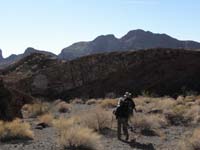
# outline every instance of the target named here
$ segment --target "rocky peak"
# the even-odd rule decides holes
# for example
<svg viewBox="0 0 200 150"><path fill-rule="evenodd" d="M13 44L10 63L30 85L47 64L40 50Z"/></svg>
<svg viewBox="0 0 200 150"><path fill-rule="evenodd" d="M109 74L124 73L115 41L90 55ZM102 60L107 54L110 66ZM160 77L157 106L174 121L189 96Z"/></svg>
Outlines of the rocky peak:
<svg viewBox="0 0 200 150"><path fill-rule="evenodd" d="M152 32L146 31L139 29L135 30L133 30L128 32L128 33L120 39L125 40L132 39L135 38L133 39L141 38L149 36L154 35Z"/></svg>
<svg viewBox="0 0 200 150"><path fill-rule="evenodd" d="M106 35L102 35L97 37L94 41L95 42L102 41L107 40L105 41L110 40L116 40L117 39L113 34L110 34Z"/></svg>
<svg viewBox="0 0 200 150"><path fill-rule="evenodd" d="M24 54L27 55L32 53L37 52L37 50L31 47L29 47L25 50Z"/></svg>

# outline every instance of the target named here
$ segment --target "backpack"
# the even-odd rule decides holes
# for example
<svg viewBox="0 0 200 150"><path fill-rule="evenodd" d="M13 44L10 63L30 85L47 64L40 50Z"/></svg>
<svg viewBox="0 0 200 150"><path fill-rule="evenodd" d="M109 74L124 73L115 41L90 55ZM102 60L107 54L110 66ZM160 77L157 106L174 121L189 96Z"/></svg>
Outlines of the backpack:
<svg viewBox="0 0 200 150"><path fill-rule="evenodd" d="M122 118L128 118L129 116L129 111L130 113L129 109L129 105L128 101L122 101L118 107L114 110L114 113L116 117L117 118L121 117Z"/></svg>

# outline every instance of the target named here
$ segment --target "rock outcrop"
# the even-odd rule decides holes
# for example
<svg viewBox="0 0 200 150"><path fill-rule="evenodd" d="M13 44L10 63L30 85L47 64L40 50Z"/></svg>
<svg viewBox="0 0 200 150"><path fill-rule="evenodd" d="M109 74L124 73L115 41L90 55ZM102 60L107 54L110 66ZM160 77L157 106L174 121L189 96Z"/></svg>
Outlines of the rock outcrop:
<svg viewBox="0 0 200 150"><path fill-rule="evenodd" d="M132 92L135 94L141 94L141 92L146 91L160 95L170 95L175 96L183 92L183 90L200 92L200 52L178 49L151 49L149 50L144 50L133 52L117 52L98 54L81 58L66 62L53 59L42 54L35 54L27 57L19 63L3 72L5 81L7 85L36 97L43 97L51 99L58 99L56 98L68 99L76 97L103 97L108 93L115 93L118 95L122 94L127 90Z"/></svg>
<svg viewBox="0 0 200 150"><path fill-rule="evenodd" d="M33 98L15 89L5 87L3 80L0 80L0 120L10 121L11 120L15 119L17 116L18 118L22 117L22 115L20 111L22 106L27 103L29 103L33 102Z"/></svg>

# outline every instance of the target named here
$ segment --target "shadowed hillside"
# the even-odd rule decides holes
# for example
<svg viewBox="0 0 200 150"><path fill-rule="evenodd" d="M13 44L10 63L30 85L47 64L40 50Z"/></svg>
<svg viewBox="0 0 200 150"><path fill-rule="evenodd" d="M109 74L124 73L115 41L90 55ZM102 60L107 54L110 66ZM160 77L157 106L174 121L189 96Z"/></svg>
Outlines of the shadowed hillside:
<svg viewBox="0 0 200 150"><path fill-rule="evenodd" d="M142 50L135 52L116 52L100 54L84 57L71 61L65 62L54 59L42 54L34 54L29 56L18 64L4 71L4 79L7 85L25 92L29 93L34 96L47 97L51 99L60 98L68 99L74 97L103 97L108 93L113 92L117 94L122 94L125 90L134 91L134 94L139 94L144 91L146 91L160 95L170 95L175 96L183 92L183 89L189 91L200 91L200 52L174 49L153 49L149 50Z"/></svg>
<svg viewBox="0 0 200 150"><path fill-rule="evenodd" d="M20 110L24 104L29 103L30 103L34 100L33 99L32 97L25 94L24 93L12 88L9 88L5 86L2 80L0 82L0 120L11 120L17 117L22 117Z"/></svg>

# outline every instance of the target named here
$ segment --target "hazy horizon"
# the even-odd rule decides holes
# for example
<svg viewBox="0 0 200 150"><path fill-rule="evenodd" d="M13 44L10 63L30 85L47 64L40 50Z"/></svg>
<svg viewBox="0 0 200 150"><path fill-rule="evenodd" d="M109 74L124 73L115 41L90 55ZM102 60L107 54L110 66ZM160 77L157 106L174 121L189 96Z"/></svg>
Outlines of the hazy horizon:
<svg viewBox="0 0 200 150"><path fill-rule="evenodd" d="M130 30L141 29L155 33L165 33L180 40L187 40L200 41L200 29L199 31L200 22L198 19L200 15L200 2L197 0L186 1L188 0L179 0L175 1L171 0L167 1L161 0L112 0L108 1L104 0L100 1L88 0L83 1L73 0L46 0L42 1L36 0L20 0L16 1L8 0L6 1L0 0L1 27L0 30L0 48L3 52L3 56L7 57L12 54L16 54L23 53L27 47L32 47L36 49L50 51L56 54L60 53L62 49L76 42L83 41L90 41L100 35L113 34L119 38L124 35Z"/></svg>

